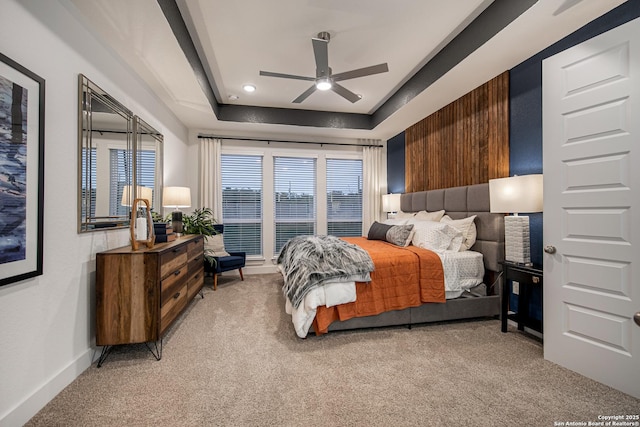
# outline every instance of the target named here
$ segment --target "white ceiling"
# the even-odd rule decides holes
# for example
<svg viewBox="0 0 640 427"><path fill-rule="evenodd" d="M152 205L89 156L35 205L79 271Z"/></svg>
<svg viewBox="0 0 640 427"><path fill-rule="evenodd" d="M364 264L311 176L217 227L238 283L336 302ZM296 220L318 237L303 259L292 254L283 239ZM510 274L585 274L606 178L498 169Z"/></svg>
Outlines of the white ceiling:
<svg viewBox="0 0 640 427"><path fill-rule="evenodd" d="M486 8L494 0L348 0L241 0L177 0L178 5L195 45L217 91L217 103L224 104L366 114L372 114L405 82ZM344 138L390 138L435 111L497 75L509 69L618 5L625 0L541 0L443 76L372 130L362 130L231 122L218 120L167 20L156 0L71 0L93 33L123 58L185 125L192 129L219 135L300 137L310 140ZM361 100L353 104L331 91L314 93L301 104L291 104L292 100L310 87L311 82L260 76L259 70L315 77L315 65L311 39L321 31L330 32L329 62L334 74L386 62L390 72L340 82L344 87L362 96ZM241 91L244 83L254 84L257 89L252 95ZM229 100L235 94L239 99Z"/></svg>

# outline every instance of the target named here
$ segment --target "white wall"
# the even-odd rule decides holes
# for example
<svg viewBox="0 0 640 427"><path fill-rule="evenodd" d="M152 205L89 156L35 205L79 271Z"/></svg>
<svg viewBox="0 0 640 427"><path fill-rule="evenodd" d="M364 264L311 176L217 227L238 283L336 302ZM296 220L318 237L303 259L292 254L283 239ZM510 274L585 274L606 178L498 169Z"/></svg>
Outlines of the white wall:
<svg viewBox="0 0 640 427"><path fill-rule="evenodd" d="M95 252L128 244L128 231L117 231L77 234L77 75L83 73L154 127L165 134L165 170L170 170L174 181L188 181L188 131L133 74L127 67L91 36L70 11L72 7L67 0L3 0L0 16L0 52L44 78L46 83L44 243L44 275L0 288L0 426L21 426L63 388L87 368L96 357L94 317Z"/></svg>

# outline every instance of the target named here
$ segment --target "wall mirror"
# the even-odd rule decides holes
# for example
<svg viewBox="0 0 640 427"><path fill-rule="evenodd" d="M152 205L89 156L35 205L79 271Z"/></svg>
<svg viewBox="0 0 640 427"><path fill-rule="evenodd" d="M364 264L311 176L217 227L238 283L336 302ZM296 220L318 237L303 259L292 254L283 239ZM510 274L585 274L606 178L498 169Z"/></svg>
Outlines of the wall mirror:
<svg viewBox="0 0 640 427"><path fill-rule="evenodd" d="M161 206L162 182L162 135L81 73L79 79L79 100L78 125L79 145L78 224L78 232L85 232L109 229L125 228L129 226L131 200L142 197L151 197L150 203L158 212Z"/></svg>

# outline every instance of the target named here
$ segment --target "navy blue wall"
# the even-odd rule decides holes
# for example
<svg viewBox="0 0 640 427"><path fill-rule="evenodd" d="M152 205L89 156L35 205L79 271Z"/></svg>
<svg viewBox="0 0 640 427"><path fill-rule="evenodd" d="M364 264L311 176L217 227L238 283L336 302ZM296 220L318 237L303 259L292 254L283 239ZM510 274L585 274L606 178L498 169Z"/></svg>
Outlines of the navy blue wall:
<svg viewBox="0 0 640 427"><path fill-rule="evenodd" d="M522 175L542 172L542 60L634 19L640 17L640 0L628 0L628 1L518 65L510 70L510 175ZM389 140L387 173L389 189L394 184L394 192L404 192L404 133ZM542 214L530 214L532 263L542 264L543 231ZM530 309L536 318L541 319L541 299L539 294L534 294ZM394 151L394 161L390 163L389 149ZM397 145L402 145L402 162L398 158L400 150ZM395 186L402 181L402 189Z"/></svg>
<svg viewBox="0 0 640 427"><path fill-rule="evenodd" d="M387 141L387 181L388 193L401 193L405 192L405 133L403 132Z"/></svg>

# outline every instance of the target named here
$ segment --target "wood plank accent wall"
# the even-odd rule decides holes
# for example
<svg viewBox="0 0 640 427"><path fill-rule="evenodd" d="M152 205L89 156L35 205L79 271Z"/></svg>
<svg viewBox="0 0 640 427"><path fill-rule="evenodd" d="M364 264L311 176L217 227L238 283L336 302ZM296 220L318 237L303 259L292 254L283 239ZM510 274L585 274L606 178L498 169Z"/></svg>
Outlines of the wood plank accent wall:
<svg viewBox="0 0 640 427"><path fill-rule="evenodd" d="M405 181L405 192L411 192L485 183L490 179L509 176L509 73L507 71L498 76L407 129L405 133Z"/></svg>

